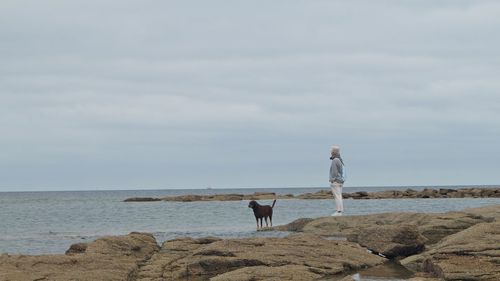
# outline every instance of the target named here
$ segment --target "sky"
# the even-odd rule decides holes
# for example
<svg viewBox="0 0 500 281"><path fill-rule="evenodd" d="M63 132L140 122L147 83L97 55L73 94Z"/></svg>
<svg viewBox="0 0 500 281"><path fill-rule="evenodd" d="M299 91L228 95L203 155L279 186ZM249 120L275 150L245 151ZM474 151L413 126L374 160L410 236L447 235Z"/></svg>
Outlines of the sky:
<svg viewBox="0 0 500 281"><path fill-rule="evenodd" d="M339 145L347 170L346 186L383 186L499 184L500 126L500 1L358 1L309 0L299 1L94 1L43 1L1 0L0 8L0 191L136 189L327 187L330 145Z"/></svg>

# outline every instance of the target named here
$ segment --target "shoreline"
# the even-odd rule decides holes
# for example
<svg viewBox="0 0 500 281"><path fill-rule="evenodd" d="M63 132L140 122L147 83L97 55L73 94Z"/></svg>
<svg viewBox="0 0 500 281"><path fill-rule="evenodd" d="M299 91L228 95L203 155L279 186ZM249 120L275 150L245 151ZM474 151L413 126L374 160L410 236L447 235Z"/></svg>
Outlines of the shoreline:
<svg viewBox="0 0 500 281"><path fill-rule="evenodd" d="M152 234L135 232L122 236L106 236L89 243L72 244L65 254L55 255L20 255L0 254L0 280L119 280L142 281L165 280L211 280L215 281L232 280L262 280L277 278L297 277L301 280L321 280L327 277L333 280L352 280L352 274L393 262L411 271L418 280L455 280L459 279L476 280L499 280L500 270L495 262L500 258L500 204L445 213L390 213L337 217L304 218L270 229L291 232L287 237L258 237L227 239L213 237L197 238L182 237L166 241L160 246ZM332 237L345 237L343 241Z"/></svg>
<svg viewBox="0 0 500 281"><path fill-rule="evenodd" d="M420 198L424 199L431 198L500 198L500 187L494 188L463 188L457 189L447 188L415 190L410 188L405 190L391 190L371 192L360 191L349 193L343 193L343 198L348 199L364 200L373 199L399 199ZM175 196L157 197L133 197L125 199L124 202L154 202L165 201L186 202L209 201L230 201L253 200L271 200L275 199L286 200L298 199L303 200L326 199L332 199L331 190L325 189L312 193L306 193L297 195L291 194L278 194L274 192L256 192L252 194L239 194L235 193L203 195L192 194Z"/></svg>

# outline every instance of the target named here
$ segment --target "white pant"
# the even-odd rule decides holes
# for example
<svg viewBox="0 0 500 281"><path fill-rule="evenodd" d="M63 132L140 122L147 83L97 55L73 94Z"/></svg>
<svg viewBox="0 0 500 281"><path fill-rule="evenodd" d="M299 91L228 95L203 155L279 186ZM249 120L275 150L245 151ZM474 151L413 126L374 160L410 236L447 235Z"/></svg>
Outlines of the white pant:
<svg viewBox="0 0 500 281"><path fill-rule="evenodd" d="M339 212L343 212L344 210L343 206L342 191L343 184L335 182L333 182L332 184L331 182L331 187L332 193L334 197L336 205L336 210Z"/></svg>

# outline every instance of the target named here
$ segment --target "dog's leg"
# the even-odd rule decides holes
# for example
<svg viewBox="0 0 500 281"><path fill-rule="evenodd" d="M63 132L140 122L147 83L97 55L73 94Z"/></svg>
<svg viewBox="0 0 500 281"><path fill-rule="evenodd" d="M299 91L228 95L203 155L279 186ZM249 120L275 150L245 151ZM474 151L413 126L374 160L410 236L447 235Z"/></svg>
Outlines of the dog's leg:
<svg viewBox="0 0 500 281"><path fill-rule="evenodd" d="M270 221L270 225L272 228L272 215L269 217Z"/></svg>
<svg viewBox="0 0 500 281"><path fill-rule="evenodd" d="M260 227L262 230L263 224L263 219L261 216L260 221Z"/></svg>
<svg viewBox="0 0 500 281"><path fill-rule="evenodd" d="M259 220L256 216L256 220L257 230L259 229Z"/></svg>
<svg viewBox="0 0 500 281"><path fill-rule="evenodd" d="M268 221L267 217L265 217L266 229L268 226Z"/></svg>

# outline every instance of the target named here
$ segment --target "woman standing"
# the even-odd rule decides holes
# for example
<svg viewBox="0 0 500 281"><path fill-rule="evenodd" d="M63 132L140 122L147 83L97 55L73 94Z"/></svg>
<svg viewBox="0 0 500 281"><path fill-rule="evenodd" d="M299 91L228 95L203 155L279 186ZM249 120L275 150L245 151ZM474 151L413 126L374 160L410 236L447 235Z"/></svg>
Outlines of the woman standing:
<svg viewBox="0 0 500 281"><path fill-rule="evenodd" d="M336 207L336 212L331 215L333 216L342 216L344 211L343 206L342 194L342 190L343 184L345 180L344 175L344 164L342 159L340 155L340 148L337 146L332 146L330 151L332 156L330 158L332 161L330 169L330 184L333 196L334 196Z"/></svg>

